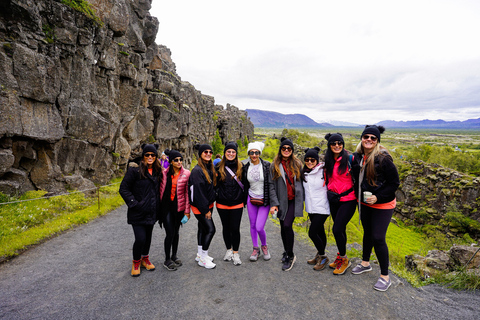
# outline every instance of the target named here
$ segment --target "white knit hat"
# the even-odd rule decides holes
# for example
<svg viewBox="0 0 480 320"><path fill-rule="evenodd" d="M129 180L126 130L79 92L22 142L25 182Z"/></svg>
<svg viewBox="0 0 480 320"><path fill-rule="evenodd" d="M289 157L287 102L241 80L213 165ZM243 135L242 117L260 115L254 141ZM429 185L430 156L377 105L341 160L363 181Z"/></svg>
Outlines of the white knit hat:
<svg viewBox="0 0 480 320"><path fill-rule="evenodd" d="M248 144L248 148L247 152L249 152L251 150L259 150L261 154L263 150L263 149L265 146L266 145L262 142L253 142Z"/></svg>

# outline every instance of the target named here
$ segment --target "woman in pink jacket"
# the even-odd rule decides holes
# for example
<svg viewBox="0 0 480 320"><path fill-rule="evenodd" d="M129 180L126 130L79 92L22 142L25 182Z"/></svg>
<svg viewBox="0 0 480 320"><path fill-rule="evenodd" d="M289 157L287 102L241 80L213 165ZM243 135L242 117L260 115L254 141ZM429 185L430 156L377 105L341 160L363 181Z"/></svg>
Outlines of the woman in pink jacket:
<svg viewBox="0 0 480 320"><path fill-rule="evenodd" d="M356 199L351 171L352 158L344 148L344 141L343 136L339 133L333 134L329 133L324 137L328 142L328 148L325 155L325 176L328 190L327 195L329 202L330 210L334 223L333 228L333 232L338 250L337 257L334 262L329 265L330 268L334 269L333 274L338 275L344 274L347 269L351 264L346 254L346 247L347 241L346 226L353 216L356 209Z"/></svg>
<svg viewBox="0 0 480 320"><path fill-rule="evenodd" d="M165 227L166 235L164 243L165 257L164 267L170 271L174 271L183 264L177 256L179 238L179 231L180 225L190 219L190 205L188 195L188 183L190 171L183 168L182 164L183 158L179 151L173 150L165 150L170 160L169 170L164 170L164 178L160 187L160 195L162 206L162 217L159 223Z"/></svg>

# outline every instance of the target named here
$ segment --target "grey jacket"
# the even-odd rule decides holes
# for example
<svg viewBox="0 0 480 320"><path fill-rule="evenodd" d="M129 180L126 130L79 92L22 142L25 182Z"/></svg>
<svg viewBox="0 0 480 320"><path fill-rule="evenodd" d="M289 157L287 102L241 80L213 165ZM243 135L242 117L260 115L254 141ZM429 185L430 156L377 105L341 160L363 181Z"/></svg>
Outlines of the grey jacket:
<svg viewBox="0 0 480 320"><path fill-rule="evenodd" d="M270 167L269 191L270 197L270 207L278 206L278 211L277 216L280 220L284 220L288 209L287 185L286 184L285 173L282 166L280 165L281 178L276 179L278 180L273 180L273 173L274 167L273 163ZM303 217L304 197L304 190L302 181L298 181L294 176L295 198L294 202L295 206L295 217Z"/></svg>

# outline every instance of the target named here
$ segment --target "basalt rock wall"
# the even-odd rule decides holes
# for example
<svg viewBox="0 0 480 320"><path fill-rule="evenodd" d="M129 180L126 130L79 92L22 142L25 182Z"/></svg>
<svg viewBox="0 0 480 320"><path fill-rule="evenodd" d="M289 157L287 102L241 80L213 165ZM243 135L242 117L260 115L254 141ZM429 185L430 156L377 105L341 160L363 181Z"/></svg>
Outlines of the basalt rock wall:
<svg viewBox="0 0 480 320"><path fill-rule="evenodd" d="M396 216L408 223L421 226L427 224L448 234L461 236L467 233L476 240L480 239L480 178L471 176L434 164L428 164L421 161L411 161L406 171L400 173L401 177L401 185L396 194L397 206L395 210Z"/></svg>
<svg viewBox="0 0 480 320"><path fill-rule="evenodd" d="M253 137L253 126L246 113L233 106L223 107L215 104L214 98L203 94L188 82L182 81L178 74L169 49L155 43L159 21L149 13L152 0L89 0L90 5L96 11L93 16L81 12L82 8L76 10L58 0L5 0L0 3L0 191L9 194L22 193L28 190L42 189L53 193L105 183L111 178L125 170L129 157L139 154L141 143L158 142L161 149L174 148L184 153L187 167L191 161L194 143L210 142L218 128L224 142L228 140L243 141Z"/></svg>

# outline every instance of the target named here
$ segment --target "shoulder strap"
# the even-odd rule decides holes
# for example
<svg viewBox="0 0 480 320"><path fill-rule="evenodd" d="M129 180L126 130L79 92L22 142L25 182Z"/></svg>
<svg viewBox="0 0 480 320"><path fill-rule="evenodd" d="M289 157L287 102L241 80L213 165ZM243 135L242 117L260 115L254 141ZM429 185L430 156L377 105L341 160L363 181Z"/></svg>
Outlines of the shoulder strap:
<svg viewBox="0 0 480 320"><path fill-rule="evenodd" d="M238 180L236 175L233 172L228 166L225 166L225 167L232 177L236 180L240 187L241 187L242 191L244 190L244 186L241 181Z"/></svg>

